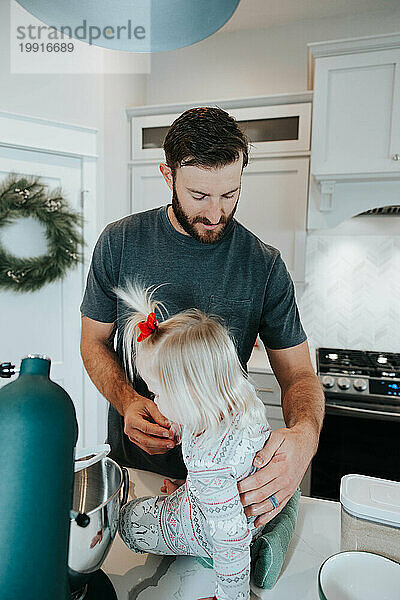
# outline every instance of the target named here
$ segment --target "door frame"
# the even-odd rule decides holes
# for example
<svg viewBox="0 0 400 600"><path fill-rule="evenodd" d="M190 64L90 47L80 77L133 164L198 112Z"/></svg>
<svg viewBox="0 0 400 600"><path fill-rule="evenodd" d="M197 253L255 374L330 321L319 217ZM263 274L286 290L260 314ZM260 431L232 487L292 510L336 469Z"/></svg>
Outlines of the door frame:
<svg viewBox="0 0 400 600"><path fill-rule="evenodd" d="M82 291L84 288L87 274L90 264L92 251L98 236L97 218L96 173L98 156L97 149L97 129L89 127L4 111L0 111L0 146L6 148L17 149L76 158L80 159L81 167L81 208L84 221L84 235L85 245L83 250ZM92 445L103 441L104 437L102 413L105 409L100 409L99 394L86 372L82 362L83 376L83 430L81 434L81 439L84 446ZM96 432L93 431L93 422L96 422Z"/></svg>

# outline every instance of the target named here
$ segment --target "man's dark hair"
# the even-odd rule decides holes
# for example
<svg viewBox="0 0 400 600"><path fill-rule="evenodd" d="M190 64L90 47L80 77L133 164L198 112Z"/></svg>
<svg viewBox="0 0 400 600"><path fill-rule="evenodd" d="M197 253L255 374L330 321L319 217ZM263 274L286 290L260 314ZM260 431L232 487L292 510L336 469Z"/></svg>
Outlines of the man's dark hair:
<svg viewBox="0 0 400 600"><path fill-rule="evenodd" d="M163 146L166 157L166 161L175 176L176 168L182 166L195 166L209 168L218 168L232 163L239 159L241 153L243 153L243 169L248 163L248 139L239 127L236 120L222 109L215 107L199 107L187 110L173 122L165 138Z"/></svg>

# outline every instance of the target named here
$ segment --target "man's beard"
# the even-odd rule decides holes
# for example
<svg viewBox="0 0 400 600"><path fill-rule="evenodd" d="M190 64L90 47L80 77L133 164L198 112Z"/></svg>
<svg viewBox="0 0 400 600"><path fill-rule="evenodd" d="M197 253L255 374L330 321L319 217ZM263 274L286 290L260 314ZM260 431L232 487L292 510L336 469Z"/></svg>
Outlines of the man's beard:
<svg viewBox="0 0 400 600"><path fill-rule="evenodd" d="M205 244L212 244L218 242L224 235L226 228L233 218L237 208L238 200L236 203L232 211L229 216L222 215L219 221L222 225L220 231L216 232L212 230L205 230L201 234L195 227L195 223L203 223L207 225L212 225L208 219L200 217L196 217L191 220L184 211L178 198L174 181L173 185L172 206L174 214L177 220L186 233L187 233L199 242Z"/></svg>

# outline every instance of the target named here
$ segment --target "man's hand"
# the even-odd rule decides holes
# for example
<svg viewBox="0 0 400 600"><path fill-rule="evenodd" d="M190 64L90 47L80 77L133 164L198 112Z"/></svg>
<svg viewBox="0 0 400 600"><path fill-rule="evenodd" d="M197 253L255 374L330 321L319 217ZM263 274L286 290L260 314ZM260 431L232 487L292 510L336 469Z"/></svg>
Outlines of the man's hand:
<svg viewBox="0 0 400 600"><path fill-rule="evenodd" d="M170 427L170 422L161 413L153 401L143 396L136 395L136 399L130 403L128 407L124 410L124 432L134 444L151 455L158 454L163 454L174 447L176 443L174 435Z"/></svg>
<svg viewBox="0 0 400 600"><path fill-rule="evenodd" d="M242 503L245 508L245 514L248 516L259 515L255 522L256 527L264 525L276 516L286 504L299 485L309 464L317 449L318 437L314 429L309 424L301 422L290 428L284 428L273 431L263 448L257 454L253 463L259 470L239 483L238 487ZM268 498L273 494L279 503L279 507L275 508Z"/></svg>

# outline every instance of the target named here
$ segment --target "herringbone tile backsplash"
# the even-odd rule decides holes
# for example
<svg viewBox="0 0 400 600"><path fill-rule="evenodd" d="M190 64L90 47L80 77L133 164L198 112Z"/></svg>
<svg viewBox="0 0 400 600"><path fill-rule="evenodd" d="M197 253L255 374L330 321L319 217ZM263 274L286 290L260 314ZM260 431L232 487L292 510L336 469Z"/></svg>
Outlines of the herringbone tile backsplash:
<svg viewBox="0 0 400 600"><path fill-rule="evenodd" d="M311 345L315 347L324 346L336 348L362 349L395 352L400 352L400 224L398 229L393 225L400 223L400 218L392 222L375 220L376 228L369 224L366 217L362 217L364 222L342 225L335 232L315 232L308 235L306 255L306 283L304 291L298 302L302 321Z"/></svg>

